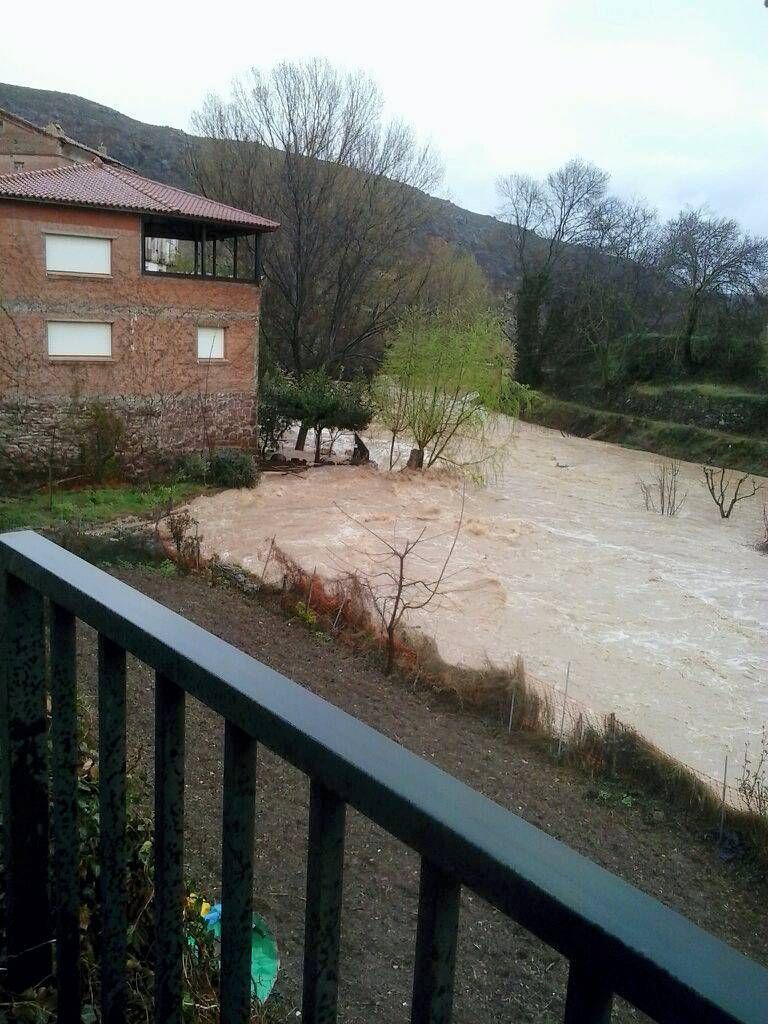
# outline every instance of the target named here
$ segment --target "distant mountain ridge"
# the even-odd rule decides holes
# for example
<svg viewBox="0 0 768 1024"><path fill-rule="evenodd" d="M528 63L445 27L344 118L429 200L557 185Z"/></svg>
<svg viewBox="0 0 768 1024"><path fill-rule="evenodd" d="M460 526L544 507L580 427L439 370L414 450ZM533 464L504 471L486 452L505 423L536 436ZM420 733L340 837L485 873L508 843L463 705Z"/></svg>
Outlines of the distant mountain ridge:
<svg viewBox="0 0 768 1024"><path fill-rule="evenodd" d="M95 148L104 143L110 155L147 176L184 188L195 188L185 169L184 155L189 135L180 129L144 123L96 102L71 94L0 83L0 107L40 125L58 121L69 136ZM514 266L508 228L495 218L464 209L446 200L429 196L427 200L429 212L425 235L439 237L474 256L496 289L509 289L514 282Z"/></svg>

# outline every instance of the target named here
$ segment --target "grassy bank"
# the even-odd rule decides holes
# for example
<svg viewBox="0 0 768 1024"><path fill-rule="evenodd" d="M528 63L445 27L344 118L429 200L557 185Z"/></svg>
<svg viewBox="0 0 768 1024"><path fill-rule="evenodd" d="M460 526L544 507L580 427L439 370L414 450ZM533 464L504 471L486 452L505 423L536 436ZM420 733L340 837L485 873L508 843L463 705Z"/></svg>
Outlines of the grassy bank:
<svg viewBox="0 0 768 1024"><path fill-rule="evenodd" d="M169 485L155 484L141 487L133 485L98 486L55 491L52 498L45 490L19 496L0 498L0 531L19 529L50 529L65 523L92 525L126 517L145 518L160 510L187 500L206 489L202 485L191 483L177 483Z"/></svg>
<svg viewBox="0 0 768 1024"><path fill-rule="evenodd" d="M768 475L768 441L690 425L597 409L535 392L529 408L522 416L527 421L562 430L577 436L589 437L696 463L707 463L762 475Z"/></svg>

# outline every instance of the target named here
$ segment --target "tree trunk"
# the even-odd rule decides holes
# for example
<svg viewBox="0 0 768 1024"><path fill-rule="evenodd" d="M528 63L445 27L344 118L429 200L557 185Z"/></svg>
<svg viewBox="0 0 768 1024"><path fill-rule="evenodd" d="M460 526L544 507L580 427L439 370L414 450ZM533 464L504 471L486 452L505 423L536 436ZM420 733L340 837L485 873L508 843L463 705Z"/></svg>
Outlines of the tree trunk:
<svg viewBox="0 0 768 1024"><path fill-rule="evenodd" d="M424 463L424 456L425 454L424 449L415 448L411 450L408 460L406 468L413 469L422 470Z"/></svg>
<svg viewBox="0 0 768 1024"><path fill-rule="evenodd" d="M370 453L368 448L356 432L354 432L354 448L352 458L353 464L367 464L370 460Z"/></svg>
<svg viewBox="0 0 768 1024"><path fill-rule="evenodd" d="M543 380L543 327L544 309L549 289L549 280L545 272L524 275L518 288L515 308L516 320L517 374L520 381L537 388Z"/></svg>
<svg viewBox="0 0 768 1024"><path fill-rule="evenodd" d="M322 428L318 426L315 426L315 454L314 461L316 465L320 463L321 457Z"/></svg>
<svg viewBox="0 0 768 1024"><path fill-rule="evenodd" d="M683 361L686 372L690 374L694 371L695 365L693 354L693 340L698 324L698 319L699 315L698 304L694 302L689 306L684 336L683 337Z"/></svg>
<svg viewBox="0 0 768 1024"><path fill-rule="evenodd" d="M395 644L394 629L389 627L387 628L387 654L384 672L386 676L390 675L394 666Z"/></svg>
<svg viewBox="0 0 768 1024"><path fill-rule="evenodd" d="M310 425L302 423L299 429L295 446L295 450L300 451L304 451L307 436Z"/></svg>

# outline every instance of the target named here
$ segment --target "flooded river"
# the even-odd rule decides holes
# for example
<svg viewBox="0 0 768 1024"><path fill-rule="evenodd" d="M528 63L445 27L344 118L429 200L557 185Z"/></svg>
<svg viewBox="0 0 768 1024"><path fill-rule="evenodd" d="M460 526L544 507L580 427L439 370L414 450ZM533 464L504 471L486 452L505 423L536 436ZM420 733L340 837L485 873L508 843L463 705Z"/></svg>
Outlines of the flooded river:
<svg viewBox="0 0 768 1024"><path fill-rule="evenodd" d="M655 456L522 423L493 483L466 489L462 527L450 566L446 592L424 612L412 614L411 623L433 637L447 660L474 665L511 663L518 651L535 677L562 689L567 662L571 662L569 694L600 713L613 712L678 758L713 777L721 776L725 750L740 760L746 739L755 742L768 718L768 557L753 549L760 530L763 495L738 505L730 520L723 521L703 485L699 466L682 465L682 488L689 495L677 518L664 517L645 511L637 479L651 479ZM259 573L271 538L307 569L329 577L356 568L374 572L386 550L369 530L388 540L426 534L413 575L431 579L450 544L462 504L462 484L443 478L336 465L294 475L266 473L257 489L197 499L191 507L204 535L203 549Z"/></svg>

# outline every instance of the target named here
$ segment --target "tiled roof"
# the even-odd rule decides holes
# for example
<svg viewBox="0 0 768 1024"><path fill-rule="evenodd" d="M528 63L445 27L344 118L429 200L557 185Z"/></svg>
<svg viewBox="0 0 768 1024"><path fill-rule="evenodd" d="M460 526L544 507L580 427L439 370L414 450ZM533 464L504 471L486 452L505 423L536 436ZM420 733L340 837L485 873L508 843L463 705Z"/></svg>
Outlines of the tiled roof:
<svg viewBox="0 0 768 1024"><path fill-rule="evenodd" d="M83 206L195 219L264 231L274 231L280 224L259 216L144 177L124 168L106 164L97 157L93 162L5 175L0 175L0 199L17 199L47 204Z"/></svg>
<svg viewBox="0 0 768 1024"><path fill-rule="evenodd" d="M76 140L68 136L57 128L55 132L40 126L10 111L0 108L0 121L5 120L14 122L26 129L45 136L53 137L70 146L99 157L105 162L118 166L125 167L123 163L105 154L94 148Z"/></svg>

